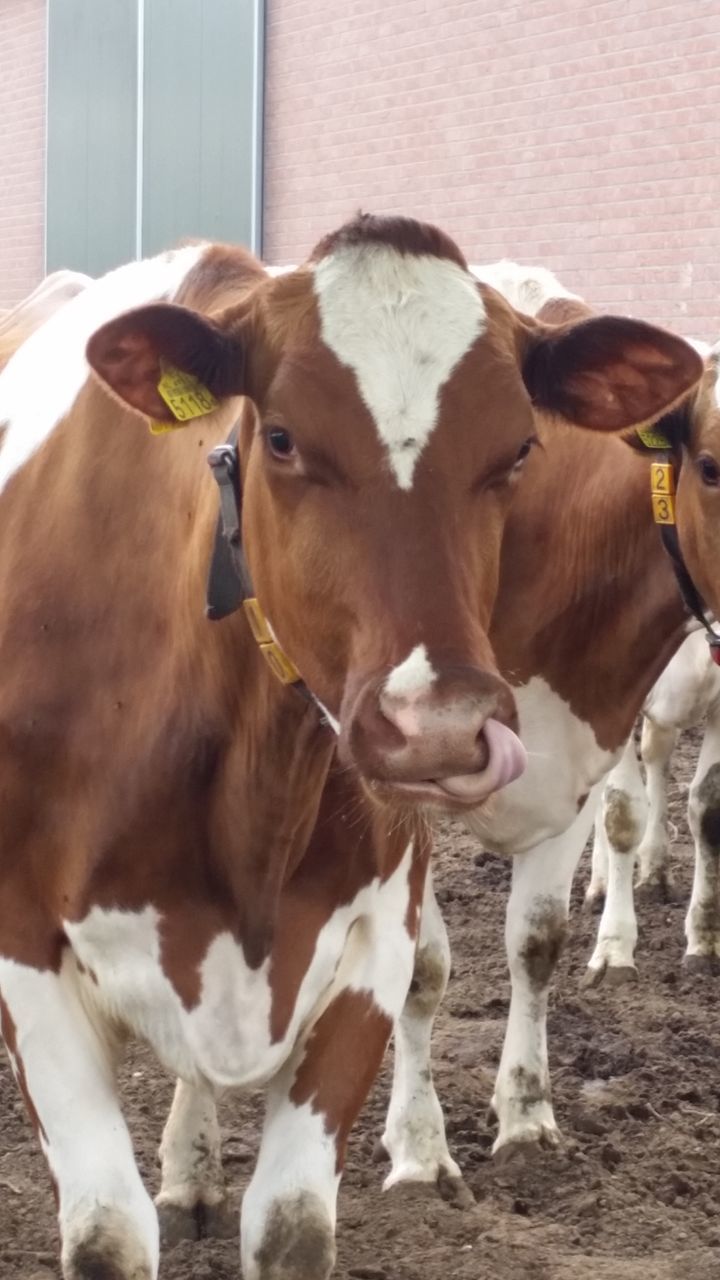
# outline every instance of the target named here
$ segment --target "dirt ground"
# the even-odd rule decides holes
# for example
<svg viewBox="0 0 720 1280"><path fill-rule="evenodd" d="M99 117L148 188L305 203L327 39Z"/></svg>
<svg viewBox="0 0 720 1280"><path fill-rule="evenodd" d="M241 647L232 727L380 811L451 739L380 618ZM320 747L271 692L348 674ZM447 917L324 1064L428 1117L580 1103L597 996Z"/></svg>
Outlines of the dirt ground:
<svg viewBox="0 0 720 1280"><path fill-rule="evenodd" d="M582 866L574 895L571 942L557 980L549 1024L555 1109L566 1140L562 1150L500 1166L489 1158L494 1131L485 1119L509 1001L501 934L510 867L483 852L459 829L446 828L438 842L439 893L453 942L454 972L435 1040L436 1079L447 1117L450 1143L475 1199L462 1207L443 1200L433 1187L380 1192L383 1168L372 1161L375 1140L382 1129L390 1080L387 1066L356 1128L340 1193L337 1280L579 1280L716 1280L720 1266L720 1024L716 1013L719 976L686 977L682 972L683 918L692 873L685 814L686 793L698 747L698 734L685 735L675 762L670 815L678 830L673 857L678 894L670 904L640 904L639 984L625 988L584 991L580 984L597 920L580 911L589 865ZM3 1063L0 1101L0 1280L48 1280L58 1276L54 1214L48 1178L7 1066ZM127 1064L122 1088L141 1170L153 1190L157 1184L155 1153L173 1087L140 1049ZM160 1280L239 1280L238 1243L231 1239L181 1243L164 1253ZM222 1110L227 1176L238 1201L249 1176L258 1142L259 1099L225 1100Z"/></svg>

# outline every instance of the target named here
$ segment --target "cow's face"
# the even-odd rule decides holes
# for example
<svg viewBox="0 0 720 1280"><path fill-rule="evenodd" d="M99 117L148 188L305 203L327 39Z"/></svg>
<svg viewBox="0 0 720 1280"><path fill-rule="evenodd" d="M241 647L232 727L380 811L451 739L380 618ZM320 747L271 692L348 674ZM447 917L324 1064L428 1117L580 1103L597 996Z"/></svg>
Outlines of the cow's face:
<svg viewBox="0 0 720 1280"><path fill-rule="evenodd" d="M720 344L709 353L705 373L696 395L683 410L673 414L662 424L669 434L680 462L676 501L676 515L680 545L690 576L716 619L720 617L720 471Z"/></svg>
<svg viewBox="0 0 720 1280"><path fill-rule="evenodd" d="M405 220L361 219L323 243L305 268L259 285L250 301L210 326L205 323L212 355L197 355L198 338L165 342L150 362L156 373L163 357L211 381L215 394L242 389L252 396L258 413L242 439L245 545L257 595L281 645L339 726L341 753L377 795L453 807L476 805L523 770L525 755L516 735L515 700L496 667L486 632L496 592L502 529L527 455L535 442L533 404L584 426L620 430L657 413L690 387L699 374L699 358L682 341L635 322L600 318L553 330L518 315L494 290L476 284L456 247L439 232ZM110 376L96 337L88 349L95 369L110 382ZM131 338L142 328L142 311L123 318ZM155 416L159 405L150 399L144 411ZM169 307L165 333L174 329Z"/></svg>

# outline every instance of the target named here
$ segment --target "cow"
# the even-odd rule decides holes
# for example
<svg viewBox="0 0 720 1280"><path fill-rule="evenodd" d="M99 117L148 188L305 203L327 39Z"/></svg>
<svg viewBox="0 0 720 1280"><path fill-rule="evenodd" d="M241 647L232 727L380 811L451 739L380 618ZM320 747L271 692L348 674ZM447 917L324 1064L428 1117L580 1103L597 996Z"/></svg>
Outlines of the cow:
<svg viewBox="0 0 720 1280"><path fill-rule="evenodd" d="M591 429L621 431L656 416L691 391L703 368L691 346L653 326L606 316L553 328L517 312L492 288L477 284L450 238L413 220L362 215L323 240L303 267L272 279L245 251L218 245L189 246L115 271L85 289L23 343L0 376L0 420L7 423L0 456L0 670L0 1009L5 1044L56 1186L64 1280L156 1280L159 1254L157 1214L135 1165L116 1090L116 1065L126 1036L140 1036L180 1081L162 1142L161 1210L210 1217L222 1199L213 1098L218 1087L266 1087L266 1122L257 1165L242 1205L241 1248L245 1280L324 1280L333 1266L335 1204L348 1132L369 1088L410 985L428 860L427 808L465 812L507 787L525 766L512 691L498 672L488 633L499 577L503 531L538 437L537 409ZM209 450L220 498L205 461Z"/></svg>
<svg viewBox="0 0 720 1280"><path fill-rule="evenodd" d="M78 272L62 269L50 274L41 281L33 292L11 309L0 312L0 369L4 367L10 357L28 336L63 305L85 289L92 282L90 277Z"/></svg>
<svg viewBox="0 0 720 1280"><path fill-rule="evenodd" d="M489 634L502 672L513 687L529 762L525 773L495 797L492 804L463 818L487 849L512 858L512 886L507 912L506 941L511 983L510 1010L492 1104L499 1125L493 1153L503 1159L526 1147L555 1147L561 1138L552 1109L546 1030L548 989L566 936L570 890L575 870L591 828L605 777L618 761L650 689L688 634L689 616L670 557L661 542L651 503L651 464L659 456L629 432L624 439L553 428L539 424L542 448L534 452L506 524L497 597ZM405 1180L430 1181L461 1172L449 1152L430 1065L430 1029L449 976L450 953L445 929L428 880L413 983L395 1034L395 1072L382 1146L392 1162L385 1186ZM711 611L720 612L720 579L712 539L717 537L720 414L716 365L707 358L697 389L662 420L655 440L665 438L679 479L675 499L679 544L689 575ZM591 315L590 309L544 273L528 268L522 298L539 319L564 325ZM617 848L634 848L639 836L636 808L625 786L611 812ZM505 265L481 269L482 278L514 290L523 269L510 276ZM712 794L705 821L716 824L720 811ZM612 978L612 956L600 960L607 980Z"/></svg>
<svg viewBox="0 0 720 1280"><path fill-rule="evenodd" d="M605 899L595 952L589 961L588 980L592 984L608 971L615 983L637 979L634 955L637 933L633 888L633 868L639 867L638 893L653 899L666 900L671 891L667 821L667 781L670 762L679 731L698 725L707 717L700 756L689 793L688 820L695 847L695 870L691 899L685 923L686 944L685 965L689 970L716 970L720 953L720 845L717 838L717 782L720 760L720 671L709 651L705 636L699 629L688 636L654 686L644 706L640 751L646 773L645 790L638 790L634 768L635 746L632 738L627 745L628 765L623 759L607 780L595 829L591 878L585 898L589 907ZM612 811L624 789L627 773L631 779L628 801L639 809L633 825L641 839L633 849L617 848L610 841L614 833Z"/></svg>

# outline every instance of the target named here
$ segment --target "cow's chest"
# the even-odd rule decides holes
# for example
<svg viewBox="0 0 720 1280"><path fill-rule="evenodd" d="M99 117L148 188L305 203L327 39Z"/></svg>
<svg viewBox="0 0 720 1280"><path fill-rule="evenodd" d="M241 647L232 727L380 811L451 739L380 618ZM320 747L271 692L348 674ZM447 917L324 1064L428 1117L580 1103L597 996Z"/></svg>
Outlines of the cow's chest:
<svg viewBox="0 0 720 1280"><path fill-rule="evenodd" d="M173 919L150 904L138 912L94 907L80 922L66 923L66 933L76 961L81 998L102 1035L110 1023L148 1042L169 1070L189 1081L206 1080L218 1087L254 1086L271 1078L286 1061L296 1043L340 985L353 980L349 957L357 986L373 986L375 938L394 931L407 937L405 922L409 900L409 873L413 853L410 849L388 880L374 879L308 931L298 915L280 911L282 923L269 956L256 969L248 966L242 947L229 931L217 932L188 973L175 952L170 958L166 939L172 931Z"/></svg>
<svg viewBox="0 0 720 1280"><path fill-rule="evenodd" d="M574 715L567 703L540 677L533 677L527 684L514 690L519 712L521 737L528 753L528 766L523 775L496 795L485 810L474 815L470 825L489 849L505 854L520 853L568 829L593 786L615 765L620 753L600 748L591 726Z"/></svg>

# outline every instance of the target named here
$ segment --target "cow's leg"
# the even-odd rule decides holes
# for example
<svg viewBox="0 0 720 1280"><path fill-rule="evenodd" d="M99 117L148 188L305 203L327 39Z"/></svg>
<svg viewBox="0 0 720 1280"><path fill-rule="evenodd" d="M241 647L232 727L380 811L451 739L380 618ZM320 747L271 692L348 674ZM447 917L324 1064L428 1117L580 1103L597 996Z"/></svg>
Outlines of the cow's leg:
<svg viewBox="0 0 720 1280"><path fill-rule="evenodd" d="M221 1157L221 1140L214 1092L208 1087L198 1086L179 1080L160 1146L160 1156L162 1172L161 1187L156 1199L163 1241L169 1245L181 1239L197 1239L209 1236L229 1237L237 1233L237 1215L227 1208Z"/></svg>
<svg viewBox="0 0 720 1280"><path fill-rule="evenodd" d="M349 1132L379 1069L394 1022L399 1017L410 984L415 946L406 926L410 906L398 908L397 873L380 889L378 912L357 921L350 933L332 997L306 1038L268 1087L266 1117L258 1163L243 1201L241 1220L241 1249L244 1280L327 1280L335 1259L334 1233L337 1195ZM399 874L407 875L407 864Z"/></svg>
<svg viewBox="0 0 720 1280"><path fill-rule="evenodd" d="M505 1038L492 1106L498 1119L499 1131L494 1147L495 1153L530 1144L554 1147L560 1139L551 1104L546 1034L546 1021L549 986L566 937L570 890L575 871L592 824L599 795L597 786L567 831L514 858L512 887L506 917L506 943L511 979L511 1001Z"/></svg>
<svg viewBox="0 0 720 1280"><path fill-rule="evenodd" d="M610 776L604 790L600 816L608 846L608 887L595 948L588 965L587 983L595 985L604 979L617 983L636 977L634 953L637 936L637 927L634 904L633 881L636 853L645 828L647 801L633 739L626 746L621 760Z"/></svg>
<svg viewBox="0 0 720 1280"><path fill-rule="evenodd" d="M667 786L669 766L677 735L676 730L656 724L652 719L644 717L641 740L641 756L646 772L646 791L649 807L645 831L638 850L639 878L638 889L650 894L666 898L671 887L669 869L669 843L667 825Z"/></svg>
<svg viewBox="0 0 720 1280"><path fill-rule="evenodd" d="M116 1047L89 1018L81 1001L74 958L66 951L60 971L38 970L4 959L0 960L0 1005L3 1034L13 1068L46 1157L56 1189L62 1246L62 1269L65 1280L156 1280L158 1268L158 1224L154 1206L142 1184L133 1155L131 1141L120 1110L115 1081Z"/></svg>
<svg viewBox="0 0 720 1280"><path fill-rule="evenodd" d="M392 1092L382 1144L391 1161L391 1171L385 1182L386 1188L403 1181L435 1182L444 1175L458 1179L460 1171L448 1150L441 1107L436 1094L431 1070L431 1035L434 1018L447 986L451 961L447 931L433 891L432 878L429 872L426 882L420 935L409 994L394 1033L394 1070Z"/></svg>
<svg viewBox="0 0 720 1280"><path fill-rule="evenodd" d="M609 868L609 852L607 838L602 817L602 807L601 805L594 826L591 866L591 877L585 895L586 906L592 910L597 909L604 904L607 891Z"/></svg>
<svg viewBox="0 0 720 1280"><path fill-rule="evenodd" d="M696 968L717 968L720 955L720 708L714 707L710 713L695 775L690 788L688 818L695 845L695 872L691 899L685 925L687 943L686 965Z"/></svg>

